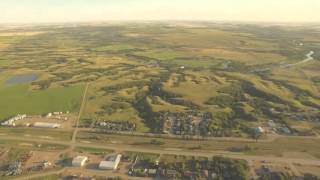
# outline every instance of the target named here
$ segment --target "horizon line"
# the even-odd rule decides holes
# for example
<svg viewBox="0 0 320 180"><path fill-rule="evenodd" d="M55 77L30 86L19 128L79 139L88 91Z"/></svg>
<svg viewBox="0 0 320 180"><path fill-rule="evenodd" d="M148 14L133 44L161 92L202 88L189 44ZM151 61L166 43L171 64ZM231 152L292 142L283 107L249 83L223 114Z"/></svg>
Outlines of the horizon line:
<svg viewBox="0 0 320 180"><path fill-rule="evenodd" d="M137 20L131 19L115 19L113 20L109 19L111 20L106 20L86 21L61 21L51 22L47 21L31 22L17 22L19 21L13 22L0 22L0 25L35 25L48 24L46 25L53 24L82 24L101 23L105 23L126 22L141 22L139 23L146 22L165 22L169 23L170 22L187 22L202 23L200 22L206 23L204 22L209 23L209 22L214 23L240 23L259 24L263 23L272 24L320 24L320 21L277 21L265 20L261 21L255 20L214 20L202 19L204 20L198 19L175 19L177 20L171 19L152 19L148 20L136 19Z"/></svg>

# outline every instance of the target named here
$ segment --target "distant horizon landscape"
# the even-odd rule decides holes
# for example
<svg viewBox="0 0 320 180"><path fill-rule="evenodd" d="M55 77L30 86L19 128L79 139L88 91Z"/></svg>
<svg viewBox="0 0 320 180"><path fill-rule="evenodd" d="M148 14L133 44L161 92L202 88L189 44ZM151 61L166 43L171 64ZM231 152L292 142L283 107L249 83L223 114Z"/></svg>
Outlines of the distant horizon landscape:
<svg viewBox="0 0 320 180"><path fill-rule="evenodd" d="M320 0L115 0L0 0L0 179L43 180L87 179L108 180L160 180L320 180Z"/></svg>

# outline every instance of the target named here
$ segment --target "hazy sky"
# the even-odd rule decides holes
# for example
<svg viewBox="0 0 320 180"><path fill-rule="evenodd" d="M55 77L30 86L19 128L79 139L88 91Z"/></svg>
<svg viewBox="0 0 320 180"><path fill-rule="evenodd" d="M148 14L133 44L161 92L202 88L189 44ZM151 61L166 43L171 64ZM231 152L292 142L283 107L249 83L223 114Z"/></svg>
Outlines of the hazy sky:
<svg viewBox="0 0 320 180"><path fill-rule="evenodd" d="M0 23L5 23L58 22L100 21L117 20L221 20L244 21L271 21L294 22L320 22L320 0L0 0Z"/></svg>

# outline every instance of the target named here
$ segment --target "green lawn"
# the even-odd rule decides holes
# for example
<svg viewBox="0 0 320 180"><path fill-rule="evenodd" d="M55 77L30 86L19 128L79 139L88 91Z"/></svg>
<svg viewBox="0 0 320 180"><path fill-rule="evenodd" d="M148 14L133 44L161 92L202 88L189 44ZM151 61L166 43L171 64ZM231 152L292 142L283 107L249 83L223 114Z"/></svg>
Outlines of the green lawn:
<svg viewBox="0 0 320 180"><path fill-rule="evenodd" d="M78 111L84 86L82 85L60 88L51 88L46 90L36 91L29 90L29 84L19 84L21 85L7 86L0 86L0 119L2 119L19 114L36 114L34 115L56 111L69 111L74 112Z"/></svg>

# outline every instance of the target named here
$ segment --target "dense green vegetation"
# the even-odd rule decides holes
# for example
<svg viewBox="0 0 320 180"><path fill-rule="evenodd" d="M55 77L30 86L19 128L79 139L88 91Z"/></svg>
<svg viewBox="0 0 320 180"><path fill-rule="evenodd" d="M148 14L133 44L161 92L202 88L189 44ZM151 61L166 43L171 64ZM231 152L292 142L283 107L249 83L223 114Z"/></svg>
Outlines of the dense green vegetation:
<svg viewBox="0 0 320 180"><path fill-rule="evenodd" d="M189 160L173 160L173 162L162 162L164 163L159 165L166 169L175 169L178 173L177 177L183 179L196 179L200 178L203 173L202 171L208 171L208 174L213 175L213 179L235 179L244 180L249 179L249 168L246 161L229 159L230 158L218 157L214 157L211 159L197 160L193 158Z"/></svg>

